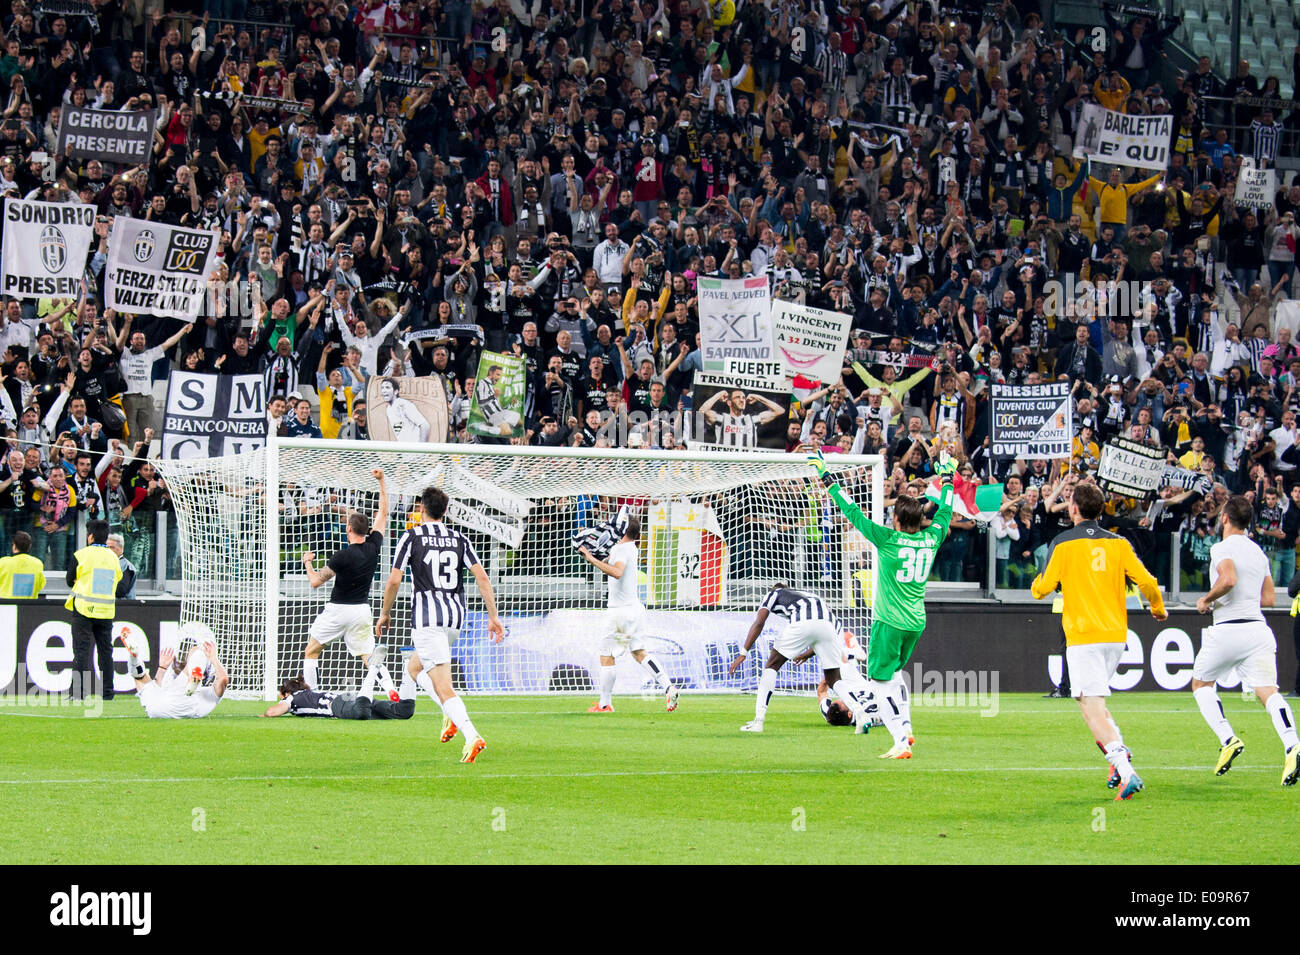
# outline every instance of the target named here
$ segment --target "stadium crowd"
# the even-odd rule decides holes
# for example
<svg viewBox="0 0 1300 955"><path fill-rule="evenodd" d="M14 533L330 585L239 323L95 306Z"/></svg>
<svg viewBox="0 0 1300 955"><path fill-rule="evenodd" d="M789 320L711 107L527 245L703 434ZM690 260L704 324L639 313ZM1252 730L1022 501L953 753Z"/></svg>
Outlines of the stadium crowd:
<svg viewBox="0 0 1300 955"><path fill-rule="evenodd" d="M172 507L165 481L148 460L161 428L155 385L173 368L265 375L272 427L288 436L367 438L366 381L373 376L434 376L446 386L453 440L486 440L465 430L480 350L510 351L527 359L526 444L681 448L689 435L692 375L700 368L695 283L700 276L768 276L774 295L854 315L842 380L796 393L785 450L822 448L886 454L889 498L929 475L939 452L955 452L968 479L1006 483L1002 507L988 525L958 518L938 564L942 580L984 580L984 533L995 535L998 584L1026 587L1060 526L1072 484L1095 473L1102 445L1115 434L1166 449L1171 461L1212 478L1212 491L1164 488L1158 507L1112 494L1105 518L1132 538L1166 588L1176 547L1185 589L1202 589L1215 520L1230 492L1252 493L1279 582L1290 580L1300 522L1300 353L1279 305L1293 296L1300 178L1282 173L1271 208L1238 208L1233 195L1242 156L1266 165L1295 147L1293 118L1251 106L1220 107L1213 96L1280 92L1276 77L1215 78L1207 59L1168 87L1160 81L1161 47L1175 21L1116 21L1101 47L1047 30L1036 3L1004 0L949 9L922 3L565 0L294 2L64 2L53 13L13 0L4 27L0 194L97 206L97 237L79 299L7 300L0 330L0 406L10 450L0 469L0 554L23 529L48 565L64 566L75 514L106 518L140 568L151 567L153 515ZM104 309L106 239L118 214L219 231L220 261L212 295L195 322ZM1078 435L1070 463L989 457L989 384L1071 381ZM1169 167L1164 172L1092 165L1071 156L1081 106L1094 102L1129 113L1174 115ZM130 169L56 154L60 111L67 105L157 113L152 158ZM1087 290L1053 307L1051 283Z"/></svg>

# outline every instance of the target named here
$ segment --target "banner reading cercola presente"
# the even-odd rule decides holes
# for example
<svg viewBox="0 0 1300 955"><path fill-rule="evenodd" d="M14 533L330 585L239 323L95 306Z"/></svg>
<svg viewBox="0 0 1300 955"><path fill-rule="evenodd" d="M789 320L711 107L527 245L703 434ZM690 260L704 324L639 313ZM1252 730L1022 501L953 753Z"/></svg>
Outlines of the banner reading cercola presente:
<svg viewBox="0 0 1300 955"><path fill-rule="evenodd" d="M991 455L996 458L1070 458L1072 448L1072 403L1069 383L1018 386L992 385L990 401L991 427Z"/></svg>
<svg viewBox="0 0 1300 955"><path fill-rule="evenodd" d="M1276 190L1276 171L1271 168L1258 168L1251 157L1242 157L1238 172L1234 201L1238 206L1269 210L1273 207Z"/></svg>
<svg viewBox="0 0 1300 955"><path fill-rule="evenodd" d="M484 351L480 356L478 371L466 428L474 434L505 438L519 438L524 436L523 416L527 383L526 360L522 357Z"/></svg>
<svg viewBox="0 0 1300 955"><path fill-rule="evenodd" d="M692 414L689 418L691 430L688 441L691 447L785 450L791 391L780 361L751 362L731 359L723 373L696 372L692 388Z"/></svg>
<svg viewBox="0 0 1300 955"><path fill-rule="evenodd" d="M774 342L769 285L766 278L727 280L700 277L697 286L703 370L711 372L725 372L727 359L734 358L755 361L770 361L774 356Z"/></svg>
<svg viewBox="0 0 1300 955"><path fill-rule="evenodd" d="M1110 110L1096 104L1087 104L1082 107L1073 155L1100 162L1162 171L1168 167L1173 116L1167 115L1131 115Z"/></svg>
<svg viewBox="0 0 1300 955"><path fill-rule="evenodd" d="M190 319L196 317L204 301L207 277L214 266L218 234L117 215L108 242L109 249L106 270L106 306L120 311Z"/></svg>
<svg viewBox="0 0 1300 955"><path fill-rule="evenodd" d="M1133 497L1145 497L1151 495L1161 486L1166 470L1165 460L1166 454L1163 449L1151 447L1125 438L1117 437L1108 442L1103 448L1097 474L1098 483L1104 490L1118 492Z"/></svg>
<svg viewBox="0 0 1300 955"><path fill-rule="evenodd" d="M5 296L17 298L77 298L79 294L90 247L93 240L97 209L92 205L29 201L9 198L5 202L1 285Z"/></svg>
<svg viewBox="0 0 1300 955"><path fill-rule="evenodd" d="M800 377L824 383L839 382L853 318L851 314L825 310L786 301L774 300L772 306L775 343L787 377Z"/></svg>
<svg viewBox="0 0 1300 955"><path fill-rule="evenodd" d="M151 110L129 111L101 110L65 105L61 111L56 152L69 158L86 159L97 159L104 162L138 165L148 162L151 155L155 125L155 113Z"/></svg>
<svg viewBox="0 0 1300 955"><path fill-rule="evenodd" d="M268 425L266 410L265 379L260 375L228 375L172 371L169 376L162 435L162 456L166 459L234 455L256 450L265 444Z"/></svg>

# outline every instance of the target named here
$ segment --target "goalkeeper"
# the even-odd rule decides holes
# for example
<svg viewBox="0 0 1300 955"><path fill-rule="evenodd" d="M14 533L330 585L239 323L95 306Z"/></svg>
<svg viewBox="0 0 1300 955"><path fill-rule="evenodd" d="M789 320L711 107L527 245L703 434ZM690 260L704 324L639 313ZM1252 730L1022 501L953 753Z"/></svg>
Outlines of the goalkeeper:
<svg viewBox="0 0 1300 955"><path fill-rule="evenodd" d="M837 507L875 548L880 561L868 650L868 680L881 718L894 741L894 746L880 758L911 759L914 740L910 718L910 706L900 673L910 658L926 624L925 587L938 550L947 534L952 515L953 479L957 463L945 453L937 466L942 484L940 503L932 523L922 530L925 502L924 498L901 496L894 505L894 529L872 522L839 486L837 478L829 472L821 452L808 455L809 464L815 469Z"/></svg>

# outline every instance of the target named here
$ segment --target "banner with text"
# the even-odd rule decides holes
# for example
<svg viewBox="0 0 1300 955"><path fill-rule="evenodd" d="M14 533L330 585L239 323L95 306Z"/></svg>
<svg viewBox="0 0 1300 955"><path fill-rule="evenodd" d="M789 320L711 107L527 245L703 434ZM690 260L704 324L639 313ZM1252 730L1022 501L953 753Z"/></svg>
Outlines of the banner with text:
<svg viewBox="0 0 1300 955"><path fill-rule="evenodd" d="M1028 458L1069 459L1072 449L1072 403L1069 383L1051 383L1040 385L1012 386L991 385L990 413L991 417L991 453L994 458Z"/></svg>
<svg viewBox="0 0 1300 955"><path fill-rule="evenodd" d="M824 310L791 302L777 300L772 303L772 315L776 346L784 366L785 375L790 378L802 377L825 384L839 382L853 318L851 314Z"/></svg>
<svg viewBox="0 0 1300 955"><path fill-rule="evenodd" d="M1165 452L1125 438L1114 438L1103 447L1097 475L1097 482L1103 490L1119 492L1128 496L1142 498L1153 494L1161 485L1166 471Z"/></svg>
<svg viewBox="0 0 1300 955"><path fill-rule="evenodd" d="M475 434L497 437L520 438L524 435L524 410L527 387L526 358L486 351L481 353L473 396L466 429Z"/></svg>
<svg viewBox="0 0 1300 955"><path fill-rule="evenodd" d="M1095 104L1086 104L1082 108L1074 152L1074 157L1084 157L1098 162L1163 171L1168 167L1173 116L1167 115L1131 115L1110 110Z"/></svg>
<svg viewBox="0 0 1300 955"><path fill-rule="evenodd" d="M215 264L217 237L214 232L189 229L117 215L109 239L108 262L106 268L106 306L124 312L190 319L195 318L204 302L207 278Z"/></svg>
<svg viewBox="0 0 1300 955"><path fill-rule="evenodd" d="M775 360L763 362L729 359L723 373L696 372L693 384L690 446L714 449L767 449L784 451L786 446L786 430L791 400L791 391L781 363Z"/></svg>
<svg viewBox="0 0 1300 955"><path fill-rule="evenodd" d="M89 205L26 201L12 198L5 201L2 260L0 285L5 296L22 299L47 297L76 298L80 295L83 276L94 234L96 207Z"/></svg>
<svg viewBox="0 0 1300 955"><path fill-rule="evenodd" d="M700 278L697 286L703 369L708 372L724 372L728 357L764 362L772 360L775 352L769 286L766 278L731 280Z"/></svg>
<svg viewBox="0 0 1300 955"><path fill-rule="evenodd" d="M180 459L196 457L216 457L246 453L262 447L266 441L268 426L264 377L256 374L229 375L172 371L169 377L162 436L162 456L166 459Z"/></svg>
<svg viewBox="0 0 1300 955"><path fill-rule="evenodd" d="M1251 157L1243 157L1239 166L1234 201L1237 206L1261 209L1269 209L1273 207L1276 190L1276 171L1271 168L1258 168Z"/></svg>
<svg viewBox="0 0 1300 955"><path fill-rule="evenodd" d="M132 165L146 164L151 158L156 115L153 110L130 111L101 110L69 106L65 104L61 112L55 153L74 159L97 159L104 162Z"/></svg>

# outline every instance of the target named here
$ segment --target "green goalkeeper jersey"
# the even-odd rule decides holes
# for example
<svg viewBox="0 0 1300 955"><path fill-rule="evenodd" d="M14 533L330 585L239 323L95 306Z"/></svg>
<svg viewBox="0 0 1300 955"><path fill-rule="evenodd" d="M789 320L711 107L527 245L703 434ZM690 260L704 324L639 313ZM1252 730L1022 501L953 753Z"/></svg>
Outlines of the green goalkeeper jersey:
<svg viewBox="0 0 1300 955"><path fill-rule="evenodd" d="M829 487L829 494L838 507L876 549L879 560L878 579L872 610L873 618L903 630L923 631L926 624L925 595L926 584L939 549L947 534L952 515L953 487L948 485L943 486L938 510L929 526L916 533L909 534L875 523L836 484Z"/></svg>

